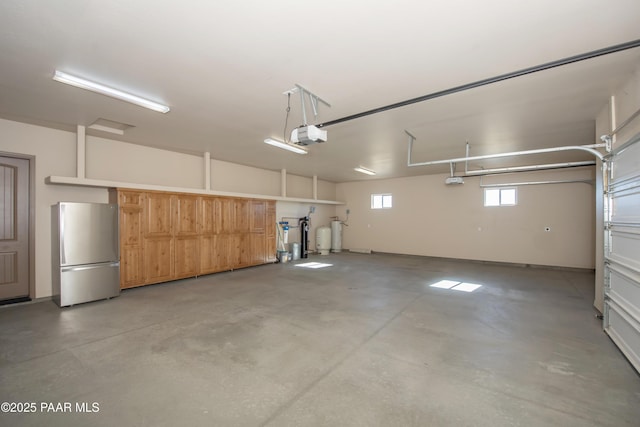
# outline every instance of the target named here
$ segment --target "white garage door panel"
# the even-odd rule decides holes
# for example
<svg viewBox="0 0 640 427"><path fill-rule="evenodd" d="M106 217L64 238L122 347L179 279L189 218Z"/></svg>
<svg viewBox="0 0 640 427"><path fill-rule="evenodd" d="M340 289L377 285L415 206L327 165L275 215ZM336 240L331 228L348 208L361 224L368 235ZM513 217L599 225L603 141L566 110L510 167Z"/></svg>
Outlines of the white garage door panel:
<svg viewBox="0 0 640 427"><path fill-rule="evenodd" d="M605 317L607 320L605 326L605 330L610 337L632 364L636 370L640 371L640 323L639 323L613 302L609 301L605 303Z"/></svg>
<svg viewBox="0 0 640 427"><path fill-rule="evenodd" d="M605 305L603 325L606 332L638 371L640 371L640 142L640 135L637 135L612 154L609 159L609 171L607 192L608 218L605 218Z"/></svg>
<svg viewBox="0 0 640 427"><path fill-rule="evenodd" d="M617 154L613 159L612 178L613 176L614 181L620 182L633 176L637 176L640 169L640 144L634 143L628 146ZM632 140L633 142L636 138L635 136Z"/></svg>
<svg viewBox="0 0 640 427"><path fill-rule="evenodd" d="M612 227L610 234L610 252L607 258L611 260L635 270L640 270L640 257L637 255L640 254L640 229L620 228Z"/></svg>
<svg viewBox="0 0 640 427"><path fill-rule="evenodd" d="M618 185L618 189L614 188L612 196L613 200L611 223L635 223L640 222L640 188L628 188L624 190L620 190ZM640 185L640 179L637 181L632 181L626 185Z"/></svg>
<svg viewBox="0 0 640 427"><path fill-rule="evenodd" d="M636 319L640 319L640 308L636 305L640 298L640 277L631 271L620 266L614 265L607 266L610 276L609 294L612 300L616 301L618 306Z"/></svg>

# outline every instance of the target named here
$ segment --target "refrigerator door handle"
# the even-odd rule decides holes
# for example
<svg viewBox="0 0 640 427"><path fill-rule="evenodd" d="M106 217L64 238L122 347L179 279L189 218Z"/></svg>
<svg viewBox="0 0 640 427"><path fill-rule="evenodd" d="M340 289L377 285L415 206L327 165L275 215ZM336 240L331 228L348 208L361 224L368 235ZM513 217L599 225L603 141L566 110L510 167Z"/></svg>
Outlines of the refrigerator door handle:
<svg viewBox="0 0 640 427"><path fill-rule="evenodd" d="M120 262L108 262L104 263L85 265L71 266L61 267L60 272L80 271L94 269L98 268L111 267L118 267Z"/></svg>
<svg viewBox="0 0 640 427"><path fill-rule="evenodd" d="M61 265L66 264L66 254L64 236L65 238L65 226L64 228L65 222L64 220L65 216L65 205L60 203L60 208L59 231L60 253L60 261Z"/></svg>

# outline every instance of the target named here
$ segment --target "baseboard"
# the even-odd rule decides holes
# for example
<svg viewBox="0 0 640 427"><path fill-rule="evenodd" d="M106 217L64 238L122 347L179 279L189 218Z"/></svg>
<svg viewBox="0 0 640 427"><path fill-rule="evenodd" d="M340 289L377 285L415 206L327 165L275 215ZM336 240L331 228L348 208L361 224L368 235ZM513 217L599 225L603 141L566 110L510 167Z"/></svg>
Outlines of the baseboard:
<svg viewBox="0 0 640 427"><path fill-rule="evenodd" d="M556 270L578 272L595 272L595 268L584 268L535 264L507 262L502 261L480 260L466 259L447 257L443 257L420 255L383 252L358 249L348 249L348 252L355 253L378 254L388 256L417 257L415 258L431 259L445 261L450 261L491 265L515 267L524 268L539 269Z"/></svg>

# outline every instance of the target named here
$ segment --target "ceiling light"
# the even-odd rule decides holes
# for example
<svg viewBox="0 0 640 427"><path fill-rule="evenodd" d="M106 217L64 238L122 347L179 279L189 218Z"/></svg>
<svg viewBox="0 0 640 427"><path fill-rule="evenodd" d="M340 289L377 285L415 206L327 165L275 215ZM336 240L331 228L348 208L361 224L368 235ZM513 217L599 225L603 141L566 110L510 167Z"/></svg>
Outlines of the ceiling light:
<svg viewBox="0 0 640 427"><path fill-rule="evenodd" d="M271 138L264 139L264 143L280 148L291 151L298 154L307 154L307 150L304 149L296 145L279 141Z"/></svg>
<svg viewBox="0 0 640 427"><path fill-rule="evenodd" d="M376 172L372 170L362 167L355 167L354 170L361 173L369 175L376 175Z"/></svg>
<svg viewBox="0 0 640 427"><path fill-rule="evenodd" d="M158 112L165 113L170 111L169 107L125 92L77 77L56 70L53 79L56 81L115 98L144 107Z"/></svg>

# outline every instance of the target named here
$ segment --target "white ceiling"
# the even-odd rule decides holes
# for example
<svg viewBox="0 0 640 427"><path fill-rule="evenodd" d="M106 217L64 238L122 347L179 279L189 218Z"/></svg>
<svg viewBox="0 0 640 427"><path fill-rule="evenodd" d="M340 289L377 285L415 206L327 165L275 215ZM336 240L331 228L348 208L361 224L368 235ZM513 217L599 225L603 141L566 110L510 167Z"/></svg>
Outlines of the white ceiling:
<svg viewBox="0 0 640 427"><path fill-rule="evenodd" d="M407 130L417 137L414 162L464 156L465 140L470 142L472 155L594 142L594 118L607 102L610 94L640 66L640 49L636 48L327 127L328 142L311 146L309 155L300 156L261 143L268 136L282 139L287 99L283 92L299 84L331 103L331 108L320 106L319 117L309 122L321 123L464 84L640 38L640 0L540 0L529 2L498 0L377 1L373 0L271 1L185 0L179 2L152 0L3 0L0 4L0 117L70 129L102 118L135 126L118 140L190 153L210 152L212 158L324 179L335 182L395 177L441 172L449 168L407 167ZM56 68L168 104L172 111L162 114L55 82L51 78ZM294 95L287 133L302 123L300 99ZM585 160L586 156L577 152L559 155L553 161ZM357 165L373 169L379 174L371 178L352 171Z"/></svg>

